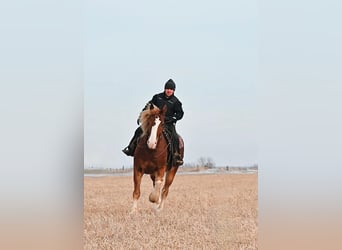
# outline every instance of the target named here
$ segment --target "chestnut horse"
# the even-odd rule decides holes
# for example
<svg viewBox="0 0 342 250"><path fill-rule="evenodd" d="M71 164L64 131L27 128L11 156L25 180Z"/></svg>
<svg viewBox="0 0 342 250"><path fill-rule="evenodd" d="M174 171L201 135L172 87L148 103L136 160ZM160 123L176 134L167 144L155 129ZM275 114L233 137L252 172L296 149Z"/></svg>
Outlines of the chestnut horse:
<svg viewBox="0 0 342 250"><path fill-rule="evenodd" d="M173 181L179 166L172 166L169 170L167 165L168 155L168 147L170 146L164 135L164 125L165 115L167 107L166 104L162 110L152 104L150 104L140 115L141 126L143 133L139 139L134 155L134 180L133 203L131 212L135 212L137 209L137 203L140 196L140 187L142 176L145 174L149 174L153 182L153 190L149 196L149 200L157 205L156 210L161 211L169 191L169 188ZM184 154L184 147L182 146L180 151L182 158ZM164 183L164 176L166 172L165 181Z"/></svg>

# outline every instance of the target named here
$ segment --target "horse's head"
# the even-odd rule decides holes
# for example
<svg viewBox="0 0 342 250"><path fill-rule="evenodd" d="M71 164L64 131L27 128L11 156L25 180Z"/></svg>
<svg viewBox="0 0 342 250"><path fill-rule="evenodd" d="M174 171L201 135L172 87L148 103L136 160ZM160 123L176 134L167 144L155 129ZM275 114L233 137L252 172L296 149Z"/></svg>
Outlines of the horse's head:
<svg viewBox="0 0 342 250"><path fill-rule="evenodd" d="M165 117L166 109L166 104L163 109L164 110L160 110L159 108L152 104L150 104L148 108L142 112L140 117L142 130L143 130L143 136L147 136L147 146L151 149L155 149L157 146L158 140L162 134Z"/></svg>

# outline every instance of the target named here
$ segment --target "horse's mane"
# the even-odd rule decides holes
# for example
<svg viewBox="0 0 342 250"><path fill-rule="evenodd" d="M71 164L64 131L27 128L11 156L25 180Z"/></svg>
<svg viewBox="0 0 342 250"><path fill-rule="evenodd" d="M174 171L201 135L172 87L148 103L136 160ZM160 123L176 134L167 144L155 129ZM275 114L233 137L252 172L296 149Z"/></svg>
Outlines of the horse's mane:
<svg viewBox="0 0 342 250"><path fill-rule="evenodd" d="M155 119L154 119L156 115L160 114L160 109L156 106L154 104L150 104L148 105L147 105L146 109L141 112L140 115L139 120L140 118L141 127L143 131L143 136L147 133L148 129L152 127L154 125ZM150 118L153 117L153 119ZM154 106L151 106L152 105Z"/></svg>

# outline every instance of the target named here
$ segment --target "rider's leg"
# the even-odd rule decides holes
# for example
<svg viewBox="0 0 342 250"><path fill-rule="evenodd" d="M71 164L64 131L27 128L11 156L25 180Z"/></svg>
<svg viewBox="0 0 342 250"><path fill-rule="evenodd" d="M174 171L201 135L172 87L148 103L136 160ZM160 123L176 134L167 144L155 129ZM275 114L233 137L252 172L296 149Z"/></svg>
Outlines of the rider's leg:
<svg viewBox="0 0 342 250"><path fill-rule="evenodd" d="M181 165L183 164L183 160L180 153L179 144L179 138L177 133L175 133L173 138L174 144L173 142L174 148L174 157L176 165Z"/></svg>
<svg viewBox="0 0 342 250"><path fill-rule="evenodd" d="M172 126L168 129L171 131L172 135L172 145L173 151L172 149L173 155L173 159L175 164L178 165L178 166L183 164L183 161L180 153L179 146L179 138L174 125L170 125Z"/></svg>
<svg viewBox="0 0 342 250"><path fill-rule="evenodd" d="M134 156L134 152L137 145L137 141L140 136L141 135L143 131L142 131L141 127L138 127L135 132L133 137L130 142L129 145L122 150L124 154L125 153L128 156Z"/></svg>

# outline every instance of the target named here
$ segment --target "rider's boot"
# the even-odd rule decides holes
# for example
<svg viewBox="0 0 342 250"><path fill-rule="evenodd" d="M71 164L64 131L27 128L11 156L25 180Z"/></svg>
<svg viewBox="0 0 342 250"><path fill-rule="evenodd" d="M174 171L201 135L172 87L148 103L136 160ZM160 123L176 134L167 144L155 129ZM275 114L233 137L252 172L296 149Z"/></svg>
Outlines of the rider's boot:
<svg viewBox="0 0 342 250"><path fill-rule="evenodd" d="M138 138L140 137L143 132L141 128L142 127L138 127L135 132L133 137L130 142L128 146L121 151L126 154L128 156L134 156L134 153L138 142Z"/></svg>
<svg viewBox="0 0 342 250"><path fill-rule="evenodd" d="M123 149L122 152L126 154L128 156L134 156L134 152L136 147L136 139L137 138L133 137L128 146Z"/></svg>
<svg viewBox="0 0 342 250"><path fill-rule="evenodd" d="M134 153L130 146L125 147L122 151L124 153L128 156L133 156L134 154Z"/></svg>

